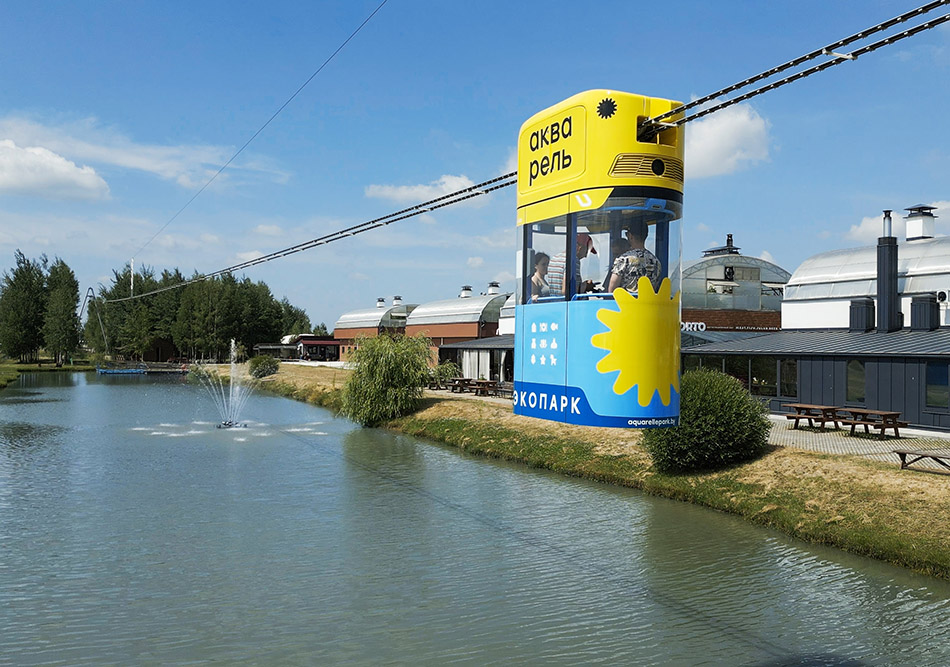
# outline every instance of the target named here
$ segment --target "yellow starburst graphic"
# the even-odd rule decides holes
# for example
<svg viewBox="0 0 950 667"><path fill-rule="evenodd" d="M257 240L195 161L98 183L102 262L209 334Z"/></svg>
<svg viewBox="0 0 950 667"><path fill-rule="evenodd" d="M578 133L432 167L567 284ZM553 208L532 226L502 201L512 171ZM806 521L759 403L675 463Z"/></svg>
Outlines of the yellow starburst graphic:
<svg viewBox="0 0 950 667"><path fill-rule="evenodd" d="M657 390L663 404L669 406L671 399L671 388L678 390L680 353L679 314L679 291L671 298L671 284L668 278L663 279L658 293L654 292L649 278L644 276L638 280L638 297L621 288L616 289L613 294L620 311L601 309L597 312L598 320L608 327L609 331L592 336L591 345L609 351L595 366L599 373L619 372L613 387L614 393L621 395L638 385L638 404L643 407L648 406Z"/></svg>

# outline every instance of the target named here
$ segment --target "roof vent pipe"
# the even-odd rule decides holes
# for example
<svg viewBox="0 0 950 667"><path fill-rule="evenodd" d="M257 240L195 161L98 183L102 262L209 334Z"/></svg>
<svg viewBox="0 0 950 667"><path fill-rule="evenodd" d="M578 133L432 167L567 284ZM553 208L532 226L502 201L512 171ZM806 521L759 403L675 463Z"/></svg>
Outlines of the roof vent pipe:
<svg viewBox="0 0 950 667"><path fill-rule="evenodd" d="M459 298L467 298L471 297L472 293L472 287L468 285L464 285L461 289L459 296Z"/></svg>
<svg viewBox="0 0 950 667"><path fill-rule="evenodd" d="M899 311L900 299L898 291L898 252L897 239L890 234L892 228L890 210L884 210L884 219L883 223L884 235L878 239L877 254L877 328L880 333L897 331L903 327L902 316Z"/></svg>
<svg viewBox="0 0 950 667"><path fill-rule="evenodd" d="M380 296L377 300L376 307L379 308L384 308L386 307L385 298L381 297Z"/></svg>
<svg viewBox="0 0 950 667"><path fill-rule="evenodd" d="M488 288L487 295L495 295L499 294L499 290L500 284L496 281L492 281L488 283Z"/></svg>
<svg viewBox="0 0 950 667"><path fill-rule="evenodd" d="M392 304L394 306L398 306L402 305L402 298L400 295L396 295L393 297Z"/></svg>

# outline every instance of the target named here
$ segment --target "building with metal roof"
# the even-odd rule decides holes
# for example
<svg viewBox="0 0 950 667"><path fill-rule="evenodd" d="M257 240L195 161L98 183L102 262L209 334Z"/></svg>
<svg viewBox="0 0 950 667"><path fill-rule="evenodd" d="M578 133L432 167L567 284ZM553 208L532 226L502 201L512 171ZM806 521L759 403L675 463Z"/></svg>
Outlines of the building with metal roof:
<svg viewBox="0 0 950 667"><path fill-rule="evenodd" d="M783 403L796 403L899 412L902 420L916 426L950 430L950 331L947 320L947 292L950 288L950 237L933 238L934 208L920 205L907 209L907 239L900 245L891 233L891 211L884 211L884 225L877 246L825 252L806 259L787 282L783 304L783 331L729 340L715 340L682 348L683 368L711 367L736 377L775 412L783 411Z"/></svg>
<svg viewBox="0 0 950 667"><path fill-rule="evenodd" d="M875 297L877 293L877 246L866 246L825 252L806 259L793 273L786 286L782 310L783 326L790 328L849 328L850 306L852 300ZM913 297L928 294L936 294L939 302L939 325L950 325L947 296L950 292L950 237L934 237L934 207L919 205L908 209L906 240L897 246L897 286L900 303L899 310L908 321Z"/></svg>
<svg viewBox="0 0 950 667"><path fill-rule="evenodd" d="M781 326L781 307L784 287L791 274L781 267L764 259L742 255L739 248L733 244L732 234L728 234L725 245L705 250L702 258L684 263L682 278L682 321L696 324L701 323L707 330L778 330Z"/></svg>
<svg viewBox="0 0 950 667"><path fill-rule="evenodd" d="M392 304L387 306L385 298L379 298L375 308L362 309L346 312L335 323L333 334L334 338L340 342L340 358L347 361L357 345L356 339L361 336L366 337L375 337L385 332L394 333L405 333L407 316L417 308L417 304L404 304L401 296L394 296Z"/></svg>
<svg viewBox="0 0 950 667"><path fill-rule="evenodd" d="M445 347L450 344L496 337L502 308L511 293L501 293L497 282L490 282L486 293L474 294L470 285L463 286L456 298L431 302L420 305L407 317L406 335L424 334L432 340L433 348L440 360L450 360L459 363L466 377L497 379L500 373L499 367L492 364L492 354ZM489 360L485 364L486 354ZM494 360L503 363L500 358Z"/></svg>

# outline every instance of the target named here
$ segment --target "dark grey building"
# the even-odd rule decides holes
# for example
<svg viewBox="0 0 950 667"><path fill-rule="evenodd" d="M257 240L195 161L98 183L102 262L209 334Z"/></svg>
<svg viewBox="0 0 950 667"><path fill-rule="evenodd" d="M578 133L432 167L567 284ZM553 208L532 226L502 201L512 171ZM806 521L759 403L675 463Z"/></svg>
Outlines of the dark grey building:
<svg viewBox="0 0 950 667"><path fill-rule="evenodd" d="M753 393L767 403L772 412L783 412L782 403L794 402L900 411L902 420L921 427L950 431L950 328L930 330L903 329L889 333L840 330L791 330L682 348L684 370L701 366L715 368L736 377Z"/></svg>

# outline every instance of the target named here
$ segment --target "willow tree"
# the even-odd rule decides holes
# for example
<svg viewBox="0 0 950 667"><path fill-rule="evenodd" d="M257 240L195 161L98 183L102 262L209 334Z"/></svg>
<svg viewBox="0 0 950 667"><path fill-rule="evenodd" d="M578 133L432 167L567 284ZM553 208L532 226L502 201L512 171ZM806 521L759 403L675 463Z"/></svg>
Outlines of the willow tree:
<svg viewBox="0 0 950 667"><path fill-rule="evenodd" d="M430 350L431 341L423 335L409 337L401 335L384 335L372 338L361 337L357 339L357 348L352 359L356 367L344 387L342 413L363 426L375 426L388 420L409 414L417 409L429 376Z"/></svg>

